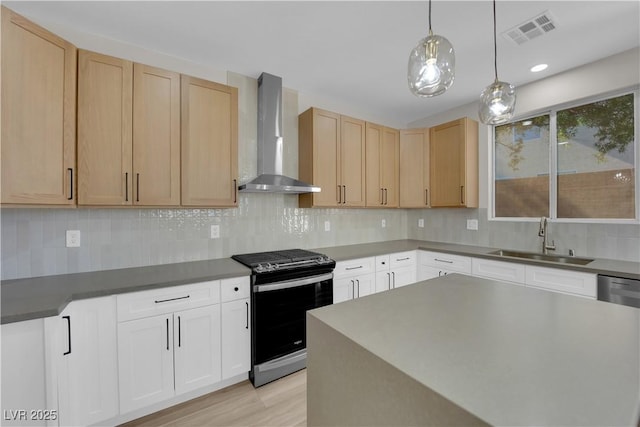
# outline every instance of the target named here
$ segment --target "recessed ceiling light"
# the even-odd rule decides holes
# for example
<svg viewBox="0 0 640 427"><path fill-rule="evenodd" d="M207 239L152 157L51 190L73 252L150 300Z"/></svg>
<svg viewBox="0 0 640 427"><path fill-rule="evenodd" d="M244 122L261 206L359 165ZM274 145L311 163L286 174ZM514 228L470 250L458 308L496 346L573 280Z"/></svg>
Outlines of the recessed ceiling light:
<svg viewBox="0 0 640 427"><path fill-rule="evenodd" d="M549 66L546 64L539 64L532 67L531 67L530 71L533 72L539 72L544 70Z"/></svg>

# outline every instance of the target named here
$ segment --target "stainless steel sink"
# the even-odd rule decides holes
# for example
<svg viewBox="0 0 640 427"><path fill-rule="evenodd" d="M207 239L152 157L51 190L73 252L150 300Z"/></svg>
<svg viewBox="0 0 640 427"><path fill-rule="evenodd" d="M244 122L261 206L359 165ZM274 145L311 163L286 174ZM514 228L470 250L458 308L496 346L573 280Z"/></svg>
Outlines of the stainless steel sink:
<svg viewBox="0 0 640 427"><path fill-rule="evenodd" d="M592 259L556 255L552 255L537 253L508 250L499 250L490 253L490 254L505 257L511 257L535 260L551 262L581 265L586 265L595 260Z"/></svg>

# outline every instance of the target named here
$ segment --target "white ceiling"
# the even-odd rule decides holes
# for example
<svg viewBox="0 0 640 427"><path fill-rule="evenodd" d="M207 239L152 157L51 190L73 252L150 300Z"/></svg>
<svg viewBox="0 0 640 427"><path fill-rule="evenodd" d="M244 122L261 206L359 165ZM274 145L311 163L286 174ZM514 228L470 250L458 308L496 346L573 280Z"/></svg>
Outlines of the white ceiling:
<svg viewBox="0 0 640 427"><path fill-rule="evenodd" d="M493 82L492 9L491 1L434 1L432 7L432 25L434 33L447 37L456 51L456 80L445 94L432 98L417 98L409 92L406 80L406 69L409 52L428 31L428 3L424 1L365 1L207 2L88 2L84 1L4 2L8 7L38 22L50 22L125 42L216 68L256 77L263 71L282 76L284 85L311 96L315 94L370 113L374 117L387 117L390 123L406 123L474 101L485 86ZM640 1L501 1L497 5L499 77L518 86L640 45ZM555 19L557 28L548 34L518 46L500 36L502 32L548 10ZM528 69L539 62L549 63L549 69L533 75Z"/></svg>

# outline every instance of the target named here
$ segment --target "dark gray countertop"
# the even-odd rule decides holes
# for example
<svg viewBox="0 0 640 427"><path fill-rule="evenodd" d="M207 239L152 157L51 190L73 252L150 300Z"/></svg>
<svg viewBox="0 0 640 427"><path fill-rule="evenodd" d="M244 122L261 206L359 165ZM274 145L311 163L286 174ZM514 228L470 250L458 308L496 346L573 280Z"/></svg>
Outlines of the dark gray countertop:
<svg viewBox="0 0 640 427"><path fill-rule="evenodd" d="M163 287L250 275L250 270L229 258L144 267L119 269L91 272L20 279L3 281L1 287L1 320L2 324L58 315L70 301Z"/></svg>
<svg viewBox="0 0 640 427"><path fill-rule="evenodd" d="M114 294L234 277L250 275L250 270L229 258L142 267L30 278L2 281L1 290L1 324L46 317L58 315L70 301ZM391 241L313 249L329 256L337 261L360 258L418 249L430 250L475 257L537 265L636 279L640 279L640 263L601 259L597 259L585 266L561 264L551 262L506 258L489 254L497 248L492 248L415 240L397 240Z"/></svg>
<svg viewBox="0 0 640 427"><path fill-rule="evenodd" d="M361 347L445 398L491 425L534 425L569 426L636 425L640 408L640 310L633 308L456 274L438 278L310 311L308 316L315 317ZM371 387L376 388L375 375L371 375ZM384 387L394 387L392 380Z"/></svg>
<svg viewBox="0 0 640 427"><path fill-rule="evenodd" d="M595 259L587 265L578 265L499 256L490 253L503 248L494 248L438 242L415 240L396 240L392 241L334 247L319 248L314 250L321 252L338 261L374 256L397 252L408 251L418 249L441 252L473 257L524 264L571 270L640 280L640 262L621 261L606 259Z"/></svg>

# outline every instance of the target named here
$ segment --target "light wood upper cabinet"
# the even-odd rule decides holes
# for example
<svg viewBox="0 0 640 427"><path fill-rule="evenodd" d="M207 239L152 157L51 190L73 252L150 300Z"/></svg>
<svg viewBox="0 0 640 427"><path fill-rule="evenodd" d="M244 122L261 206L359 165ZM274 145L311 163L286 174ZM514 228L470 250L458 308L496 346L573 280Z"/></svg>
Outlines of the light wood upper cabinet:
<svg viewBox="0 0 640 427"><path fill-rule="evenodd" d="M464 118L430 128L430 161L431 207L478 207L478 123L468 118Z"/></svg>
<svg viewBox="0 0 640 427"><path fill-rule="evenodd" d="M132 120L133 62L80 49L78 56L79 69L78 74L78 174L79 184L78 203L82 205L131 205L133 200L132 189Z"/></svg>
<svg viewBox="0 0 640 427"><path fill-rule="evenodd" d="M411 129L400 131L400 158L399 162L400 178L400 199L399 204L401 208L423 208L430 207L429 156L429 129Z"/></svg>
<svg viewBox="0 0 640 427"><path fill-rule="evenodd" d="M2 6L1 59L2 63L1 90L2 95L1 138L1 203L6 204L71 205L76 204L75 186L76 66L76 49L73 45Z"/></svg>
<svg viewBox="0 0 640 427"><path fill-rule="evenodd" d="M320 193L300 194L299 205L303 207L332 207L341 206L346 207L365 206L365 122L360 120L318 109L312 108L299 115L299 178L322 188Z"/></svg>
<svg viewBox="0 0 640 427"><path fill-rule="evenodd" d="M134 205L145 205L176 206L180 203L180 74L140 64L134 64L133 121L133 163Z"/></svg>
<svg viewBox="0 0 640 427"><path fill-rule="evenodd" d="M182 75L181 97L182 121L181 127L182 145L182 206L209 206L230 207L237 206L237 176L238 92L236 88Z"/></svg>
<svg viewBox="0 0 640 427"><path fill-rule="evenodd" d="M365 134L366 136L365 122L362 120L341 116L341 132L339 156L338 160L339 168L339 180L342 187L342 206L365 206L366 201L365 190Z"/></svg>
<svg viewBox="0 0 640 427"><path fill-rule="evenodd" d="M338 206L342 192L341 186L339 189L339 168L337 159L339 154L341 133L340 126L340 115L328 111L312 108L299 115L299 176L302 181L310 183L321 188L321 192L303 194L299 195L299 207L331 207Z"/></svg>
<svg viewBox="0 0 640 427"><path fill-rule="evenodd" d="M79 54L78 130L79 205L101 205L176 206L180 204L180 74L92 52L81 50Z"/></svg>
<svg viewBox="0 0 640 427"><path fill-rule="evenodd" d="M366 207L398 207L399 193L399 177L398 173L399 155L399 144L400 134L398 130L393 129L367 122L366 127Z"/></svg>

